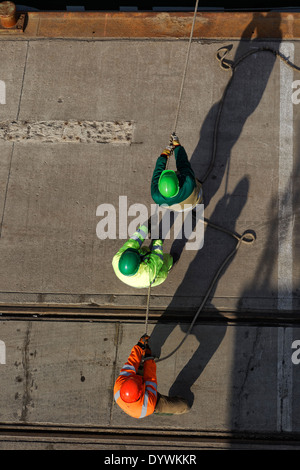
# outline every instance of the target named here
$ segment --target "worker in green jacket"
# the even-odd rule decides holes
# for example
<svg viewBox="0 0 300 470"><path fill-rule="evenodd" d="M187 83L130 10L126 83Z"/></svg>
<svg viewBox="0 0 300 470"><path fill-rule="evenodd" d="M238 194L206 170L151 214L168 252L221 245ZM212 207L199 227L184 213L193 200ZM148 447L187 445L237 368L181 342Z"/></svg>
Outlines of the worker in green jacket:
<svg viewBox="0 0 300 470"><path fill-rule="evenodd" d="M130 286L137 288L145 288L150 286L157 286L165 280L173 264L173 257L169 254L163 254L163 241L158 239L152 241L151 247L141 246L148 234L148 227L142 224L133 235L120 249L113 258L112 265L116 275L121 281Z"/></svg>
<svg viewBox="0 0 300 470"><path fill-rule="evenodd" d="M158 158L156 164L152 177L151 188L151 194L155 203L175 211L180 212L193 209L198 204L202 203L203 197L202 184L196 179L185 150L181 145L177 136L172 133L170 141L171 145L167 147ZM167 162L173 150L174 152L176 163L177 172L166 169Z"/></svg>

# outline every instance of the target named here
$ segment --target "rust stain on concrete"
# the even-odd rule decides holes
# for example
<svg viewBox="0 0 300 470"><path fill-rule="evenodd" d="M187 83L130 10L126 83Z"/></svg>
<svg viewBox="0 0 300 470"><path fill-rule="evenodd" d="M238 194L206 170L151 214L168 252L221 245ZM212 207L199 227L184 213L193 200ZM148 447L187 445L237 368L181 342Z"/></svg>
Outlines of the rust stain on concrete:
<svg viewBox="0 0 300 470"><path fill-rule="evenodd" d="M193 17L193 12L89 12L28 12L25 31L22 38L38 37L87 38L174 38L189 38ZM262 39L296 39L300 37L300 13L292 12L198 12L195 24L194 33L194 39L235 39L255 37Z"/></svg>

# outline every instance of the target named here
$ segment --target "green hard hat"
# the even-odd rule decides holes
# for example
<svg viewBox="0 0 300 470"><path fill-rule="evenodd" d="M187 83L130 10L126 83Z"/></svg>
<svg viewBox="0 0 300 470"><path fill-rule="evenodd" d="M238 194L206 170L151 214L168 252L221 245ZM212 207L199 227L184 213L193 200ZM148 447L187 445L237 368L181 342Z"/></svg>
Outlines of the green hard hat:
<svg viewBox="0 0 300 470"><path fill-rule="evenodd" d="M178 178L176 174L173 170L164 170L161 174L158 184L158 187L160 192L162 196L170 198L174 197L178 194L179 190L179 183Z"/></svg>
<svg viewBox="0 0 300 470"><path fill-rule="evenodd" d="M122 274L126 276L133 276L138 271L140 264L141 261L140 256L138 250L128 248L123 254L122 254L119 260L119 269Z"/></svg>

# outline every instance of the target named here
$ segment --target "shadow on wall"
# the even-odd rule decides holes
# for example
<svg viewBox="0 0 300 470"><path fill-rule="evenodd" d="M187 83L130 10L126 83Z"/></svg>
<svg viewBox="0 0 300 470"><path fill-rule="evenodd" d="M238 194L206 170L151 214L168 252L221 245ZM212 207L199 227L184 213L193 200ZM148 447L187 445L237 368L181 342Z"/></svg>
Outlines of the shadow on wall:
<svg viewBox="0 0 300 470"><path fill-rule="evenodd" d="M284 188L280 194L276 194L270 201L268 209L268 229L265 238L265 247L259 260L252 280L250 280L241 294L238 305L238 310L248 310L252 307L250 296L254 297L258 299L268 297L271 311L281 310L280 303L284 301L286 296L290 308L286 311L299 309L300 305L300 289L297 285L289 286L285 286L285 279L282 279L282 292L278 292L278 285L273 282L278 279L278 247L280 242L282 246L289 243L290 238L293 237L292 258L293 279L298 279L300 274L300 268L299 261L300 257L299 248L299 222L297 217L300 205L300 188L299 184L300 178L300 143L298 142L298 148L295 148L294 154L297 155L297 160L293 162L293 169ZM279 206L281 206L280 221L280 229L279 226ZM253 308L259 308L256 304Z"/></svg>
<svg viewBox="0 0 300 470"><path fill-rule="evenodd" d="M234 361L231 373L231 399L232 404L230 412L231 427L241 431L247 428L259 432L270 432L274 431L284 432L291 431L295 432L299 430L300 422L299 415L292 406L293 389L296 390L297 373L290 369L292 338L295 330L289 327L282 326L263 330L254 326L250 328L239 328L239 334L235 335L234 354ZM268 230L265 239L265 247L259 261L254 275L241 294L238 309L247 309L251 307L249 296L255 296L259 300L268 296L270 306L273 300L273 310L279 312L282 316L290 310L298 313L300 304L300 290L297 285L285 287L285 279L281 280L282 286L280 291L274 281L278 275L278 253L279 239L283 247L293 236L292 267L294 281L299 278L299 261L300 257L299 248L299 221L297 217L300 201L300 157L299 146L294 152L297 156L297 160L282 192L271 199L269 206ZM288 210L281 215L279 227L278 207L290 203L293 209L292 213ZM289 376L293 378L289 384L288 380ZM245 350L251 353L245 356ZM272 311L268 314L272 318Z"/></svg>
<svg viewBox="0 0 300 470"><path fill-rule="evenodd" d="M214 167L204 185L205 207L209 205L224 178L228 179L230 168L230 157L232 149L238 140L247 119L256 109L262 97L275 62L277 58L268 52L262 52L245 60L237 69L230 87L227 92L220 121L218 138L219 144ZM198 306L193 305L195 297L203 298L214 275L219 267L235 245L236 241L231 237L208 227L205 232L205 241L204 246L196 255L189 267L168 308L165 313L176 310L183 305L182 298L186 308L192 307L196 313ZM226 332L227 325L223 324L216 329L216 333L213 338L205 336L205 328L196 328L199 346L187 363L178 374L170 388L170 395L180 395L188 399L191 405L194 399L192 387L217 349ZM215 223L222 226L231 231L235 231L236 223L246 203L249 190L249 180L247 176L241 175L241 179L231 195L227 191L227 183L225 194L216 205L210 220ZM212 136L219 103L216 103L208 113L201 129L199 142L190 160L197 178L201 181L201 177L206 171L209 165L212 149ZM160 324L164 323L164 314L151 333L150 343L154 354L159 357L161 348L176 325L167 325L160 329ZM245 30L235 54L234 61L256 45L256 39L250 40L242 40L251 36L250 32L260 28L260 14L255 13L252 20ZM184 246L185 240L175 240L172 246L171 252L181 253ZM187 331L189 325L182 322L177 323L183 331ZM278 14L277 21L278 33L280 30L280 14ZM209 298L213 298L217 286L216 284ZM174 355L166 361L175 361ZM275 44L279 48L280 42ZM236 258L232 257L230 263ZM163 362L160 367L165 366ZM180 355L180 350L176 354Z"/></svg>

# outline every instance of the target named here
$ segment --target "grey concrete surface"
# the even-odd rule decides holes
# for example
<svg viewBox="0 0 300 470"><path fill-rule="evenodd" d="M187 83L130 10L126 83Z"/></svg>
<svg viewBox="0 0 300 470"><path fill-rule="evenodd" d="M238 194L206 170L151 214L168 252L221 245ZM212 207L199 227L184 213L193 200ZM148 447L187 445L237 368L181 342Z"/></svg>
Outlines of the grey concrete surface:
<svg viewBox="0 0 300 470"><path fill-rule="evenodd" d="M0 121L70 121L133 122L132 140L117 143L77 142L1 141L0 194L1 226L0 249L0 305L44 303L136 307L145 306L147 292L134 290L118 281L111 268L111 259L124 240L99 239L97 208L104 203L116 207L117 229L119 218L119 196L126 196L128 208L135 204L151 205L150 182L156 159L168 142L173 126L187 46L186 40L43 40L1 41L1 79L7 84L6 105L0 105ZM0 338L7 346L7 364L0 367L5 392L0 397L0 421L8 423L48 423L92 426L167 429L200 431L299 432L299 369L291 361L292 343L299 338L299 328L198 325L177 355L157 368L161 393L182 392L193 402L193 411L179 420L175 417L150 417L147 421L131 422L112 402L112 388L118 369L126 359L132 345L144 331L142 325L133 325L102 323L2 322ZM299 307L299 252L298 233L299 141L298 134L299 108L292 100L293 84L300 77L271 54L264 52L253 55L240 65L225 100L218 137L218 151L213 171L204 185L205 217L226 228L240 233L252 229L258 238L253 246L243 246L223 272L206 307L220 311L255 312L297 312ZM229 79L229 73L221 69L215 57L218 47L233 44L229 57L233 60L252 48L265 44L258 41L194 41L192 48L177 128L177 133L189 156L197 177L201 180L211 159L213 133L218 105ZM152 290L151 303L152 308L182 309L183 321L185 310L198 308L216 271L236 243L229 236L208 228L205 232L204 247L198 251L187 250L178 240L169 239L164 242L165 250L182 251L179 264L162 285ZM165 352L181 339L187 325L166 325L160 322L153 328L152 339L155 348ZM277 41L268 44L276 49L283 46L296 64L300 63L298 41L281 44ZM138 213L127 216L131 222Z"/></svg>
<svg viewBox="0 0 300 470"><path fill-rule="evenodd" d="M143 323L76 322L60 321L40 321L34 320L1 321L1 338L6 346L6 363L0 366L2 389L0 400L0 419L2 424L26 424L50 426L84 427L88 429L132 430L150 430L164 431L229 435L233 432L286 436L300 431L299 410L299 365L292 356L298 350L292 348L292 343L300 338L300 327L284 328L224 325L197 325L190 336L176 353L169 358L157 363L158 390L163 394L180 395L188 399L192 407L190 412L181 416L164 416L152 415L144 419L138 420L128 417L115 403L113 397L113 384L135 343L143 332ZM150 325L152 350L162 359L174 350L184 336L187 324L169 324Z"/></svg>
<svg viewBox="0 0 300 470"><path fill-rule="evenodd" d="M39 294L48 302L69 303L87 303L91 301L108 306L144 306L144 294L121 284L111 270L111 259L123 241L98 238L96 230L101 217L96 216L97 206L112 203L119 218L119 196L126 196L128 208L134 204L145 204L150 213L151 204L150 181L156 158L168 142L173 126L187 45L186 41L102 41L34 40L24 42L5 41L1 50L5 63L3 78L7 81L7 101L0 109L3 120L32 121L133 121L133 136L130 141L117 144L22 141L12 142L7 178L1 237L1 257L5 260L0 269L0 300L5 303L24 302L37 302ZM282 147L279 141L284 115L280 110L282 65L271 53L263 52L250 57L240 65L225 100L219 128L217 155L213 171L204 185L205 216L227 228L241 233L249 228L258 236L255 245L250 247L242 246L239 253L223 273L213 292L213 306L221 310L278 310L281 297L287 297L290 311L298 308L298 261L294 255L288 290L283 292L279 281L278 250L278 170ZM178 122L177 131L199 179L204 175L211 157L213 132L218 104L229 78L229 73L221 69L215 56L219 47L229 44L225 42L193 43ZM177 240L165 240L165 250L183 250L179 268L153 293L152 306L162 308L194 307L199 304L214 274L235 243L226 235L207 229L203 248L198 251L188 250ZM230 41L233 47L229 57L233 59L263 43ZM297 202L297 148L291 172L293 200ZM18 71L9 57L14 49L20 55ZM292 84L297 75L291 72L292 77L286 85L292 97ZM10 145L2 140L1 147L6 152ZM292 46L297 63L297 42ZM297 106L293 106L295 123L298 115ZM280 42L267 43L278 50ZM294 234L293 249L297 253L297 241ZM127 220L134 221L134 212ZM296 125L293 136L297 141Z"/></svg>

